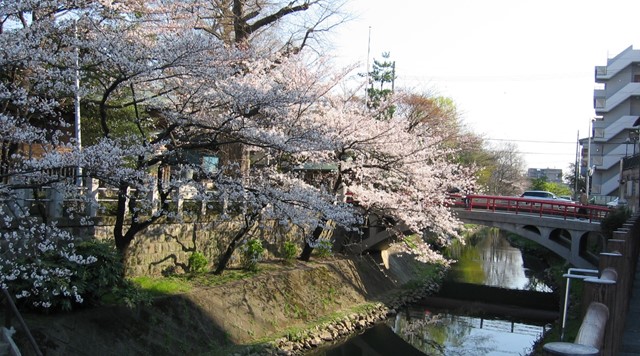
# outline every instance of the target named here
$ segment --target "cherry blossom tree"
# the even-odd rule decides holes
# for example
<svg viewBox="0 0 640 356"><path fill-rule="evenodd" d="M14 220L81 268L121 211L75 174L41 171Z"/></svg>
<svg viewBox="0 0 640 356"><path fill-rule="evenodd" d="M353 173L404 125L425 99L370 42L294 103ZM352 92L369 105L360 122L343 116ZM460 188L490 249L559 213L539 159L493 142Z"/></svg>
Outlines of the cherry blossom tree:
<svg viewBox="0 0 640 356"><path fill-rule="evenodd" d="M76 176L92 179L117 190L116 219L112 237L126 260L132 241L149 226L166 218L179 218L170 205L172 196L187 188L200 200L225 206L221 219L238 219L239 225L217 264L216 273L223 272L236 248L256 229L266 229L270 222L299 227L306 235L307 246L316 243L320 231L335 225L348 230L360 228L363 215L373 211L396 218L415 231L430 230L442 236L442 243L456 234L458 223L447 207L447 186L468 184L469 172L451 160L456 148L445 146L440 135L402 114L382 121L359 100L338 95L336 89L351 70L336 70L325 59L300 52L313 30L294 44L291 37L278 52L249 42L269 25L279 23L283 17L326 3L322 1L294 1L277 8L277 2L215 1L206 4L188 1L158 2L34 1L0 5L2 32L0 36L0 129L3 133L2 178L0 189L7 207L1 211L6 225L32 217L33 211L21 209L19 195L25 190L50 186L66 197L80 201L87 196L78 194ZM306 163L332 164L336 167L336 179L324 185L308 184L298 169ZM82 97L83 120L97 130L81 147L72 134L75 97ZM194 153L225 157L216 169L190 158ZM424 261L441 259L425 245L417 251ZM357 196L357 208L341 199L347 190ZM84 263L88 259L74 257L71 244L65 256ZM70 217L85 217L85 211L69 209ZM54 224L44 213L39 215L44 227ZM58 232L48 234L53 240L69 241ZM310 28L317 29L326 12L319 11L320 16ZM1 270L2 282L10 281L8 269ZM77 172L70 177L61 173L67 169ZM96 204L88 198L84 205Z"/></svg>
<svg viewBox="0 0 640 356"><path fill-rule="evenodd" d="M324 111L337 110L340 114L333 115L332 121L327 124L327 134L333 137L334 147L330 157L338 162L339 172L336 188L351 192L356 197L359 207L365 210L365 214L374 213L380 216L390 216L415 232L431 231L440 237L439 243L446 245L449 239L457 236L459 223L447 207L449 187L470 187L472 171L454 162L456 148L447 146L443 136L434 134L428 125L416 125L411 117L399 115L383 120L374 119L380 114L364 110L361 103L350 101L337 103ZM442 260L427 245L411 251L424 261ZM379 107L380 112L388 112L385 105ZM404 94L396 94L397 101L401 101ZM396 105L392 101L386 105Z"/></svg>
<svg viewBox="0 0 640 356"><path fill-rule="evenodd" d="M353 214L340 213L344 207L331 196L314 187L303 184L303 190L268 166L247 170L241 162L232 162L216 172L205 171L202 166L187 161L182 153L197 150L223 151L226 147L255 147L254 151L277 151L291 154L285 165L296 164L294 155L312 146L313 135L295 122L329 88L309 74L304 61L294 61L268 51L263 55L249 48L230 46L203 31L194 30L194 23L180 17L179 7L162 8L161 4L151 4L147 9L135 2L123 2L112 7L90 2L86 8L71 8L62 3L33 2L34 8L5 7L7 18L14 16L14 22L3 39L8 50L6 64L17 69L6 74L29 70L42 76L6 78L8 95L24 95L7 106L6 119L34 125L20 128L22 133L41 132L29 140L19 137L5 141L10 146L37 144L46 149L37 157L26 158L16 147L4 156L7 173L15 182L37 186L54 183L67 194L73 194L70 181L57 174L60 168L81 167L84 176L101 181L103 185L118 188L118 197L114 237L116 246L125 256L134 237L151 224L171 214L167 203L172 194L186 184L197 190L203 199L207 193L203 181L214 182L217 190L208 193L207 201L230 200L242 205L246 227L240 231L219 263L219 271L223 270L236 244L259 219L273 218L275 212L289 223L297 225L312 223L319 213L335 221L354 220ZM73 79L77 68L82 72L82 95L85 108L94 113L101 133L90 145L79 148L68 135L68 116L74 92ZM127 120L135 130L124 136L114 136L114 127L122 123L123 108L130 108ZM201 181L174 179L187 170L196 170ZM21 91L20 82L26 80L40 85L43 90ZM155 191L161 205L155 209L147 198ZM173 176L163 181L162 169L172 167ZM279 200L294 208L287 212L273 202ZM37 87L28 82L29 89Z"/></svg>

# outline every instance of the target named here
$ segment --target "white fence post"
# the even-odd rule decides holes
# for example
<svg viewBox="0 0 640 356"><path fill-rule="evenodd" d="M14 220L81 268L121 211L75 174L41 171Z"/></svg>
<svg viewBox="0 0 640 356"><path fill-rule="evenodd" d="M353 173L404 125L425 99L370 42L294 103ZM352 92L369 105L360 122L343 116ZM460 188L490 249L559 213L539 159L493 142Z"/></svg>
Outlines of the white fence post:
<svg viewBox="0 0 640 356"><path fill-rule="evenodd" d="M97 216L98 206L99 208L98 196L99 180L88 177L85 184L86 190L85 195L86 193L86 199L85 214L90 217L93 217Z"/></svg>
<svg viewBox="0 0 640 356"><path fill-rule="evenodd" d="M57 188L55 184L46 190L48 202L47 203L47 208L48 216L53 218L57 218L62 217L63 208L63 204L64 194Z"/></svg>

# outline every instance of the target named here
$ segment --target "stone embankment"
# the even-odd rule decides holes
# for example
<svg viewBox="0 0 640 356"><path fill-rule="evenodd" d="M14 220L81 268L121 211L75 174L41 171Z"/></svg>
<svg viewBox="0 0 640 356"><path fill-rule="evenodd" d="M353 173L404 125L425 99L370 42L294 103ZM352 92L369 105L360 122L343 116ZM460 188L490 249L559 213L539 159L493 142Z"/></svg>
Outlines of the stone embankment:
<svg viewBox="0 0 640 356"><path fill-rule="evenodd" d="M390 253L386 269L381 259L368 256L320 260L288 266L276 261L264 267L264 271L255 277L210 287L201 287L183 294L160 298L151 304L130 309L125 307L92 307L71 312L48 315L27 315L27 323L43 352L49 356L74 354L83 356L88 349L91 355L139 355L143 354L166 355L189 354L227 355L298 355L362 331L393 314L401 307L437 290L439 286L437 282L426 282L425 266L409 257Z"/></svg>
<svg viewBox="0 0 640 356"><path fill-rule="evenodd" d="M269 349L271 354L282 355L298 355L328 344L333 344L338 342L353 335L361 332L391 317L395 316L398 309L408 304L416 302L425 296L433 294L438 291L439 285L434 282L429 282L421 287L415 289L409 290L394 296L391 300L386 303L379 302L365 312L359 313L352 313L337 321L316 327L308 331L303 337L285 337L275 340Z"/></svg>

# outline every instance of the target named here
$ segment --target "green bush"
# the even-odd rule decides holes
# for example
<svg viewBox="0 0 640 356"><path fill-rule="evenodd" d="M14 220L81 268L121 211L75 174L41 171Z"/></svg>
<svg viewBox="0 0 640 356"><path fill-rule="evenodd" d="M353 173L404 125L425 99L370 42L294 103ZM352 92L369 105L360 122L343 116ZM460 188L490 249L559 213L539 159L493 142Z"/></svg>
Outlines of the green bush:
<svg viewBox="0 0 640 356"><path fill-rule="evenodd" d="M252 271L257 271L258 267L258 263L262 256L265 251L261 241L258 239L251 239L245 243L243 250L243 266L245 270Z"/></svg>
<svg viewBox="0 0 640 356"><path fill-rule="evenodd" d="M207 271L208 267L208 261L202 252L194 251L190 256L188 260L189 266L189 272L196 273L203 273Z"/></svg>
<svg viewBox="0 0 640 356"><path fill-rule="evenodd" d="M298 249L295 243L291 242L292 241L288 241L284 243L282 251L282 255L283 259L287 262L289 262L293 261L296 257L298 253Z"/></svg>
<svg viewBox="0 0 640 356"><path fill-rule="evenodd" d="M629 219L630 215L630 211L625 207L620 207L611 211L601 222L601 231L603 235L607 238L612 238L615 230L619 228Z"/></svg>
<svg viewBox="0 0 640 356"><path fill-rule="evenodd" d="M332 256L332 252L333 242L330 240L323 239L319 240L315 248L317 256L321 258L326 258Z"/></svg>
<svg viewBox="0 0 640 356"><path fill-rule="evenodd" d="M112 304L123 304L131 307L142 302L148 302L148 297L145 293L141 293L133 283L124 277L124 265L120 254L112 243L103 241L93 240L78 243L77 249L80 253L86 256L90 255L96 257L97 261L92 264L79 266L76 277L78 278L77 284L85 287L83 292L85 303L89 305Z"/></svg>

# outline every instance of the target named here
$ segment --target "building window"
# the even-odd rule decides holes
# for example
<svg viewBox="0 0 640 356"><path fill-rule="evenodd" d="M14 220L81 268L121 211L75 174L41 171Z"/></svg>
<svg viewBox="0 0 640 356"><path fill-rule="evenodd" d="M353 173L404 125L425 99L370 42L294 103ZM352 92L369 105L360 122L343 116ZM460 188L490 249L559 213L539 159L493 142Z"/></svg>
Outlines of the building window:
<svg viewBox="0 0 640 356"><path fill-rule="evenodd" d="M204 171L210 173L215 173L218 169L219 161L219 157L215 156L203 156L203 161L202 166Z"/></svg>

